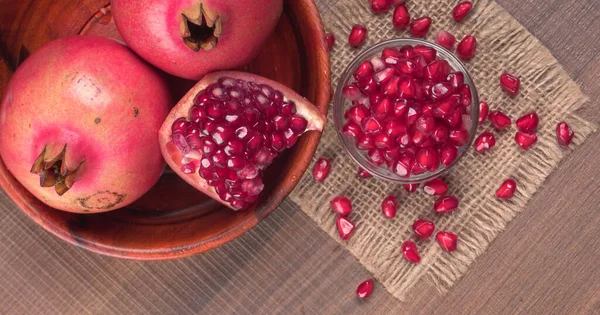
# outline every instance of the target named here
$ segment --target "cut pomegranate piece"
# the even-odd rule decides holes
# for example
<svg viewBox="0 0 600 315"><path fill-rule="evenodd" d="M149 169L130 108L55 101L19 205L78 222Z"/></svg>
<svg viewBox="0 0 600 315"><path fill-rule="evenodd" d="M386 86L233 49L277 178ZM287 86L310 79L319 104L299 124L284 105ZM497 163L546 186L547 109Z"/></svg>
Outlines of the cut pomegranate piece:
<svg viewBox="0 0 600 315"><path fill-rule="evenodd" d="M515 141L523 150L527 150L528 149L536 143L538 139L536 134L532 132L525 132L517 131L515 135Z"/></svg>
<svg viewBox="0 0 600 315"><path fill-rule="evenodd" d="M419 263L421 259L421 258L418 251L416 243L412 241L404 241L401 246L403 257L408 261L414 263Z"/></svg>
<svg viewBox="0 0 600 315"><path fill-rule="evenodd" d="M436 43L445 48L451 51L453 50L456 40L455 36L448 32L449 31L441 30L436 37Z"/></svg>
<svg viewBox="0 0 600 315"><path fill-rule="evenodd" d="M331 168L331 165L328 159L323 158L319 158L315 163L313 171L313 176L315 180L319 182L323 182L328 176Z"/></svg>
<svg viewBox="0 0 600 315"><path fill-rule="evenodd" d="M444 252L451 252L456 250L457 246L457 242L458 238L457 235L450 232L442 231L441 231L436 234L436 238L441 248Z"/></svg>
<svg viewBox="0 0 600 315"><path fill-rule="evenodd" d="M442 214L451 212L457 209L459 204L459 203L458 199L454 196L441 196L434 204L434 209L438 214Z"/></svg>
<svg viewBox="0 0 600 315"><path fill-rule="evenodd" d="M509 126L510 126L512 122L510 118L502 112L500 111L493 111L489 113L488 117L493 126L498 130L503 130Z"/></svg>
<svg viewBox="0 0 600 315"><path fill-rule="evenodd" d="M212 198L234 209L246 208L254 203L264 187L262 176L263 170L269 166L278 153L294 144L298 136L309 130L322 130L326 119L317 109L304 98L281 84L256 75L239 72L227 71L208 74L191 89L171 111L159 132L159 141L163 156L171 168L187 182ZM186 141L176 127L186 120L192 131ZM230 185L224 185L227 176ZM194 171L190 172L191 165L195 167ZM189 166L182 170L182 165Z"/></svg>
<svg viewBox="0 0 600 315"><path fill-rule="evenodd" d="M565 122L559 122L557 125L556 129L557 139L558 143L562 146L567 146L571 143L574 136L574 133L570 128Z"/></svg>
<svg viewBox="0 0 600 315"><path fill-rule="evenodd" d="M516 124L517 127L520 131L525 132L534 132L537 130L539 122L539 118L536 112L530 112L526 114L517 119Z"/></svg>
<svg viewBox="0 0 600 315"><path fill-rule="evenodd" d="M327 42L328 46L328 50L331 51L333 48L335 44L335 35L332 33L327 33L325 38Z"/></svg>
<svg viewBox="0 0 600 315"><path fill-rule="evenodd" d="M410 24L410 21L411 17L409 12L405 5L398 5L394 10L393 14L392 23L394 28L399 31L403 29Z"/></svg>
<svg viewBox="0 0 600 315"><path fill-rule="evenodd" d="M371 178L372 176L372 174L371 174L367 171L362 168L359 167L357 175L360 178L364 179Z"/></svg>
<svg viewBox="0 0 600 315"><path fill-rule="evenodd" d="M480 154L485 152L495 146L496 142L495 136L490 132L485 132L481 133L475 140L474 145L476 152L480 153Z"/></svg>
<svg viewBox="0 0 600 315"><path fill-rule="evenodd" d="M458 22L462 21L470 12L472 8L472 3L469 1L465 1L459 4L453 9L452 14L453 19Z"/></svg>
<svg viewBox="0 0 600 315"><path fill-rule="evenodd" d="M371 9L375 14L379 14L387 12L390 9L391 5L390 0L370 0L371 5Z"/></svg>
<svg viewBox="0 0 600 315"><path fill-rule="evenodd" d="M355 48L360 46L361 45L362 45L365 40L367 33L367 29L362 25L357 24L353 26L349 36L349 42L350 46Z"/></svg>
<svg viewBox="0 0 600 315"><path fill-rule="evenodd" d="M403 184L404 189L408 192L411 193L415 192L418 189L419 185L420 184Z"/></svg>
<svg viewBox="0 0 600 315"><path fill-rule="evenodd" d="M339 196L334 198L330 201L330 204L332 211L343 217L347 217L352 211L352 204L349 198L343 196Z"/></svg>
<svg viewBox="0 0 600 315"><path fill-rule="evenodd" d="M374 285L373 279L368 279L363 282L357 287L356 294L359 299L365 299L369 297L373 291Z"/></svg>
<svg viewBox="0 0 600 315"><path fill-rule="evenodd" d="M447 185L444 181L438 178L436 178L424 184L423 189L423 191L427 194L432 196L445 194L448 190L448 186Z"/></svg>
<svg viewBox="0 0 600 315"><path fill-rule="evenodd" d="M410 23L410 27L409 30L411 35L418 38L421 37L425 37L429 31L432 22L430 17L422 17L414 20Z"/></svg>
<svg viewBox="0 0 600 315"><path fill-rule="evenodd" d="M503 90L508 94L512 96L516 96L518 93L520 89L520 79L517 77L505 72L500 77L500 84Z"/></svg>
<svg viewBox="0 0 600 315"><path fill-rule="evenodd" d="M480 102L479 107L479 112L478 125L482 125L488 117L489 111L489 107L487 103L485 102Z"/></svg>
<svg viewBox="0 0 600 315"><path fill-rule="evenodd" d="M506 179L497 190L496 193L496 197L503 199L510 199L513 197L516 190L517 186L516 182L512 179Z"/></svg>
<svg viewBox="0 0 600 315"><path fill-rule="evenodd" d="M395 196L391 195L388 195L383 201L381 206L383 215L387 218L394 218L396 215L398 205L398 201Z"/></svg>
<svg viewBox="0 0 600 315"><path fill-rule="evenodd" d="M477 42L475 37L471 35L466 35L461 41L458 45L456 51L457 55L462 59L465 60L469 60L475 55L476 51Z"/></svg>
<svg viewBox="0 0 600 315"><path fill-rule="evenodd" d="M435 229L435 226L433 222L425 219L418 219L413 223L412 228L413 231L416 236L421 239L426 239L430 237L433 233Z"/></svg>
<svg viewBox="0 0 600 315"><path fill-rule="evenodd" d="M443 165L447 167L451 165L456 159L458 154L458 148L453 145L449 143L446 143L440 150L440 160Z"/></svg>
<svg viewBox="0 0 600 315"><path fill-rule="evenodd" d="M355 224L347 218L342 216L338 216L336 219L336 225L339 235L342 240L346 240L350 238L355 229Z"/></svg>

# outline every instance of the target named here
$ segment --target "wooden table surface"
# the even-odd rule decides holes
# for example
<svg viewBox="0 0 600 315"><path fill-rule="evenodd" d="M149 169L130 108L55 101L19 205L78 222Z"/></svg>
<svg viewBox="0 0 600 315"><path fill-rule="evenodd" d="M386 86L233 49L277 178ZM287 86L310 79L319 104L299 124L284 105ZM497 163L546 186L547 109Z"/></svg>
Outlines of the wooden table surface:
<svg viewBox="0 0 600 315"><path fill-rule="evenodd" d="M407 302L399 302L379 286L367 303L354 299L354 289L359 282L369 276L356 260L319 229L292 202L286 202L256 228L232 243L203 255L175 261L142 263L103 257L69 245L43 231L21 213L4 194L0 194L0 299L0 314L60 314L111 313L123 314L248 313L320 314L324 313L369 314L600 314L600 134L593 135L553 173L528 206L493 243L458 284L442 297L423 281ZM584 111L585 116L600 123L600 31L600 0L499 0L499 2L548 47L590 98L591 103ZM317 0L319 7L326 10L335 0Z"/></svg>

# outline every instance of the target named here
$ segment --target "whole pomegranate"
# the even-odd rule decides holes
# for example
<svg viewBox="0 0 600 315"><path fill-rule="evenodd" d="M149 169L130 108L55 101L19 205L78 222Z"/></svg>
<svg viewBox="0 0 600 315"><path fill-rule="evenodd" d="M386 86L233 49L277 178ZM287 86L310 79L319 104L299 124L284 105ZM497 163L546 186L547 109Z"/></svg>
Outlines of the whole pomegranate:
<svg viewBox="0 0 600 315"><path fill-rule="evenodd" d="M233 68L243 65L256 56L276 25L282 10L282 0L112 0L111 8L116 26L125 42L140 56L160 69L177 76L189 79L199 79L208 72Z"/></svg>
<svg viewBox="0 0 600 315"><path fill-rule="evenodd" d="M164 167L157 140L158 131L169 110L170 96L165 83L152 67L146 63L125 46L113 40L94 36L71 36L55 40L35 52L14 73L3 98L0 110L0 153L7 168L24 187L40 200L53 208L78 213L104 212L125 206L140 197L156 183Z"/></svg>
<svg viewBox="0 0 600 315"><path fill-rule="evenodd" d="M300 135L309 130L322 131L326 119L317 108L292 90L277 82L253 74L229 71L208 74L191 89L170 112L159 132L159 141L164 158L173 170L179 174L184 180L209 196L235 210L246 208L255 202L263 188L262 173L280 152L294 145Z"/></svg>

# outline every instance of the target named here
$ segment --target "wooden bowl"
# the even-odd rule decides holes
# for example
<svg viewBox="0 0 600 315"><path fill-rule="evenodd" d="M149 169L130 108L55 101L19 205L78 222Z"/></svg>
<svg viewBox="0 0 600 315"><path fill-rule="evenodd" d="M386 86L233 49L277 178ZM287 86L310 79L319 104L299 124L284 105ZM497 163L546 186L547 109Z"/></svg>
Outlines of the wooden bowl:
<svg viewBox="0 0 600 315"><path fill-rule="evenodd" d="M173 171L167 170L156 185L142 198L128 207L103 214L84 215L64 212L48 207L30 194L10 173L0 161L0 185L8 196L29 216L46 230L68 242L101 254L136 260L157 260L184 257L210 250L236 238L254 226L275 209L292 190L307 168L318 144L321 133L309 132L301 137L296 145L279 156L265 174L265 188L256 206L244 212L235 212L223 207L185 183ZM312 0L284 1L284 12L275 31L259 56L243 69L273 79L293 88L317 106L326 115L330 96L329 58L321 20ZM29 54L55 38L73 34L94 34L120 39L110 15L110 5L100 0L71 1L67 0L45 1L28 0L20 1L0 0L0 40L0 93L4 90L12 72ZM176 102L195 82L169 77Z"/></svg>

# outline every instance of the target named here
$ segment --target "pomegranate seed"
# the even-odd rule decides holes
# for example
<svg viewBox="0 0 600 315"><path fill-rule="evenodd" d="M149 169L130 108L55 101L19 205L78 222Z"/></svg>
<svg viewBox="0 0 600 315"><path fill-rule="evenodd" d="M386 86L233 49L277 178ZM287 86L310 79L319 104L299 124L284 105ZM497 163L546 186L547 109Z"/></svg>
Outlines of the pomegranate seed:
<svg viewBox="0 0 600 315"><path fill-rule="evenodd" d="M443 165L447 167L452 164L457 157L458 153L458 149L453 145L449 143L446 143L440 150L440 160Z"/></svg>
<svg viewBox="0 0 600 315"><path fill-rule="evenodd" d="M412 50L415 55L420 55L425 59L426 63L430 63L434 61L437 55L437 51L432 47L427 46L423 45L415 45Z"/></svg>
<svg viewBox="0 0 600 315"><path fill-rule="evenodd" d="M314 179L318 181L318 182L322 182L328 177L331 167L330 161L324 158L319 158L314 165L313 174Z"/></svg>
<svg viewBox="0 0 600 315"><path fill-rule="evenodd" d="M520 87L520 79L510 74L505 72L500 77L500 84L503 90L508 94L512 96L516 96L518 94Z"/></svg>
<svg viewBox="0 0 600 315"><path fill-rule="evenodd" d="M457 89L464 85L464 74L461 72L453 72L448 75L447 80L450 84L453 87Z"/></svg>
<svg viewBox="0 0 600 315"><path fill-rule="evenodd" d="M354 138L358 137L358 135L362 134L362 130L360 126L355 123L351 121L344 125L342 131L345 136L349 138Z"/></svg>
<svg viewBox="0 0 600 315"><path fill-rule="evenodd" d="M356 141L357 148L364 150L368 150L374 148L374 141L372 136L362 133L361 134L357 136Z"/></svg>
<svg viewBox="0 0 600 315"><path fill-rule="evenodd" d="M384 133L379 133L374 136L374 143L377 148L384 149L390 149L395 147L398 145L393 138Z"/></svg>
<svg viewBox="0 0 600 315"><path fill-rule="evenodd" d="M336 220L336 225L339 235L342 240L346 240L350 238L355 228L355 224L347 218L340 216L338 216Z"/></svg>
<svg viewBox="0 0 600 315"><path fill-rule="evenodd" d="M557 124L556 131L558 144L562 146L567 146L571 143L574 136L574 133L570 128L565 122L560 122Z"/></svg>
<svg viewBox="0 0 600 315"><path fill-rule="evenodd" d="M510 118L506 115L500 111L492 111L494 112L490 112L488 117L493 126L498 130L503 130L507 127L511 125L512 122Z"/></svg>
<svg viewBox="0 0 600 315"><path fill-rule="evenodd" d="M352 107L345 113L344 117L348 120L352 121L355 123L359 125L362 123L363 119L369 116L369 110L365 105L361 104Z"/></svg>
<svg viewBox="0 0 600 315"><path fill-rule="evenodd" d="M370 161L377 166L381 166L385 162L385 158L383 152L380 150L375 148L368 150L367 156Z"/></svg>
<svg viewBox="0 0 600 315"><path fill-rule="evenodd" d="M462 21L470 12L472 8L472 4L470 1L466 1L459 4L453 9L452 14L453 19L458 22Z"/></svg>
<svg viewBox="0 0 600 315"><path fill-rule="evenodd" d="M358 298L361 299L365 299L369 297L373 291L374 285L373 279L368 279L361 283L357 288L356 293Z"/></svg>
<svg viewBox="0 0 600 315"><path fill-rule="evenodd" d="M418 189L419 185L417 184L403 184L404 189L408 192L411 193L415 192Z"/></svg>
<svg viewBox="0 0 600 315"><path fill-rule="evenodd" d="M464 106L462 107L467 107L471 105L472 101L472 98L471 89L467 84L463 84L460 88L459 86L459 91L461 98L460 103Z"/></svg>
<svg viewBox="0 0 600 315"><path fill-rule="evenodd" d="M365 134L374 134L380 132L382 128L379 122L376 118L372 117L368 117L364 119L363 118L361 126Z"/></svg>
<svg viewBox="0 0 600 315"><path fill-rule="evenodd" d="M368 59L360 64L358 68L354 71L353 75L356 80L364 80L370 77L374 74L374 71L372 63Z"/></svg>
<svg viewBox="0 0 600 315"><path fill-rule="evenodd" d="M474 143L474 145L476 152L480 153L480 154L485 152L495 146L496 142L495 136L491 133L486 131L486 132L481 133L476 139Z"/></svg>
<svg viewBox="0 0 600 315"><path fill-rule="evenodd" d="M450 131L449 138L450 143L458 147L465 145L468 141L469 135L467 130L463 129L456 130L456 129Z"/></svg>
<svg viewBox="0 0 600 315"><path fill-rule="evenodd" d="M526 132L533 132L537 130L539 122L539 118L536 112L530 112L517 119L516 124L517 128L521 131Z"/></svg>
<svg viewBox="0 0 600 315"><path fill-rule="evenodd" d="M428 134L434 131L436 127L434 118L429 116L420 116L415 123L415 128L419 131L423 132L424 134Z"/></svg>
<svg viewBox="0 0 600 315"><path fill-rule="evenodd" d="M418 219L413 223L412 228L414 233L418 238L422 239L426 239L430 237L433 233L435 229L435 226L433 222L425 219Z"/></svg>
<svg viewBox="0 0 600 315"><path fill-rule="evenodd" d="M481 102L479 105L479 112L478 125L482 125L488 117L489 109L489 107L487 103L485 102Z"/></svg>
<svg viewBox="0 0 600 315"><path fill-rule="evenodd" d="M379 14L387 12L390 9L391 5L390 0L370 0L371 4L371 9L375 14Z"/></svg>
<svg viewBox="0 0 600 315"><path fill-rule="evenodd" d="M404 177L408 177L412 168L415 163L412 157L408 155L404 155L397 161L393 164L393 171L398 175Z"/></svg>
<svg viewBox="0 0 600 315"><path fill-rule="evenodd" d="M455 36L448 32L449 31L441 30L436 37L436 43L445 48L451 51L453 50L456 40Z"/></svg>
<svg viewBox="0 0 600 315"><path fill-rule="evenodd" d="M394 28L399 31L403 29L410 24L410 21L411 17L409 12L405 5L398 5L394 10L393 14L392 23Z"/></svg>
<svg viewBox="0 0 600 315"><path fill-rule="evenodd" d="M391 137L397 137L406 132L407 128L405 124L398 120L389 120L385 125L383 129L385 133L386 134Z"/></svg>
<svg viewBox="0 0 600 315"><path fill-rule="evenodd" d="M356 84L351 84L344 86L342 90L342 95L343 93L344 97L351 101L354 101L359 99L363 96L359 88Z"/></svg>
<svg viewBox="0 0 600 315"><path fill-rule="evenodd" d="M403 257L408 261L414 263L419 263L421 259L415 242L411 241L404 241L401 246Z"/></svg>
<svg viewBox="0 0 600 315"><path fill-rule="evenodd" d="M360 46L361 45L362 45L365 40L367 34L367 30L364 26L357 24L355 25L354 25L349 36L349 42L350 46L355 48Z"/></svg>
<svg viewBox="0 0 600 315"><path fill-rule="evenodd" d="M423 187L423 191L427 194L432 196L445 194L448 191L448 187L446 183L442 180L438 178L436 178L426 183Z"/></svg>
<svg viewBox="0 0 600 315"><path fill-rule="evenodd" d="M372 176L369 172L359 167L358 172L358 177L364 179L371 178Z"/></svg>
<svg viewBox="0 0 600 315"><path fill-rule="evenodd" d="M328 49L330 52L333 48L335 43L335 35L332 33L327 33L326 36L326 40L328 45Z"/></svg>
<svg viewBox="0 0 600 315"><path fill-rule="evenodd" d="M385 217L390 219L395 217L396 215L398 205L398 201L395 196L391 195L389 195L383 200L382 205L382 212Z"/></svg>
<svg viewBox="0 0 600 315"><path fill-rule="evenodd" d="M437 241L441 248L444 252L451 252L457 249L457 241L458 240L457 235L449 232L443 231L441 231L436 234Z"/></svg>
<svg viewBox="0 0 600 315"><path fill-rule="evenodd" d="M412 36L415 37L425 37L429 31L431 24L431 18L427 17L422 17L417 19L416 19L411 22L409 30Z"/></svg>
<svg viewBox="0 0 600 315"><path fill-rule="evenodd" d="M331 208L334 212L343 217L347 217L352 211L352 205L350 200L346 197L342 196L338 196L338 197L333 198L330 203Z"/></svg>
<svg viewBox="0 0 600 315"><path fill-rule="evenodd" d="M515 140L518 145L524 150L528 149L536 143L538 139L536 134L534 133L517 131L515 135Z"/></svg>
<svg viewBox="0 0 600 315"><path fill-rule="evenodd" d="M438 169L439 162L439 158L437 152L432 148L422 148L417 152L416 157L416 162L424 169L432 172Z"/></svg>
<svg viewBox="0 0 600 315"><path fill-rule="evenodd" d="M438 124L435 128L432 134L431 135L432 139L438 144L444 144L449 138L449 128L442 124Z"/></svg>
<svg viewBox="0 0 600 315"><path fill-rule="evenodd" d="M459 203L458 199L454 196L443 196L436 200L434 204L434 209L438 214L442 214L451 212L458 208Z"/></svg>
<svg viewBox="0 0 600 315"><path fill-rule="evenodd" d="M510 179L505 180L496 191L496 197L503 199L508 199L512 198L515 194L515 190L517 190L517 184L514 179L508 178Z"/></svg>
<svg viewBox="0 0 600 315"><path fill-rule="evenodd" d="M466 60L470 59L475 55L476 51L477 42L475 37L471 35L466 35L461 41L458 45L456 51L457 54L461 59Z"/></svg>

